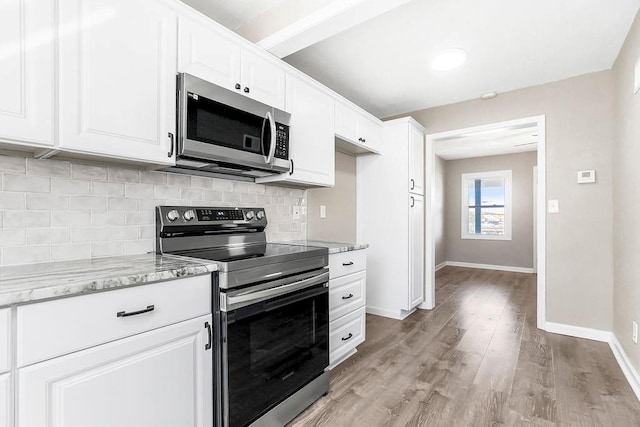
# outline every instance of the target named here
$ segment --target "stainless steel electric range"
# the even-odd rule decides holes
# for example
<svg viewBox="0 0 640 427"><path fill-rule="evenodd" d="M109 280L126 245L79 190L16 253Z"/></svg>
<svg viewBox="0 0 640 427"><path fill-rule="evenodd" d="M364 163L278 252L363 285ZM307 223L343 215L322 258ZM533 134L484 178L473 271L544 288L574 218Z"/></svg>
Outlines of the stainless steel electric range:
<svg viewBox="0 0 640 427"><path fill-rule="evenodd" d="M157 253L211 260L218 265L218 273L213 276L213 308L215 336L214 366L215 378L214 390L217 425L227 427L284 425L328 391L329 334L328 299L328 249L322 248L267 243L264 230L267 226L266 214L262 208L227 208L160 206L156 209Z"/></svg>

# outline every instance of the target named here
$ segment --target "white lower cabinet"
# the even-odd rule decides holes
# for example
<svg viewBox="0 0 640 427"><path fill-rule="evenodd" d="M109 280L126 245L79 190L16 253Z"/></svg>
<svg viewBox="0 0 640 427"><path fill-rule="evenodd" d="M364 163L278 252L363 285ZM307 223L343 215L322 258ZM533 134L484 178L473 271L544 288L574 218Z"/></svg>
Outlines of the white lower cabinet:
<svg viewBox="0 0 640 427"><path fill-rule="evenodd" d="M365 340L366 307L366 250L357 250L329 255L330 274L329 289L329 300L330 338L329 343L330 359L330 369L341 363L356 352L356 347Z"/></svg>
<svg viewBox="0 0 640 427"><path fill-rule="evenodd" d="M212 364L211 349L207 347L210 337L206 324L211 325L211 316L208 315L112 342L26 367L18 370L18 427L172 427L179 426L208 427L212 425Z"/></svg>
<svg viewBox="0 0 640 427"><path fill-rule="evenodd" d="M0 376L0 427L13 427L12 416L11 381L11 377L8 373Z"/></svg>

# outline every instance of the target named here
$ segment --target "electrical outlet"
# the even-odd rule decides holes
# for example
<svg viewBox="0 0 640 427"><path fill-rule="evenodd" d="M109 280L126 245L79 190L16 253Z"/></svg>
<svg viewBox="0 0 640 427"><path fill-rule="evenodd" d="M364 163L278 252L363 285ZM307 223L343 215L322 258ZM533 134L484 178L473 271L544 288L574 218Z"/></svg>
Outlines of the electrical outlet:
<svg viewBox="0 0 640 427"><path fill-rule="evenodd" d="M293 205L293 210L292 215L294 220L299 220L300 218L300 206L296 206L298 205L294 206Z"/></svg>
<svg viewBox="0 0 640 427"><path fill-rule="evenodd" d="M636 321L633 321L632 324L632 339L635 344L639 343L638 342L638 325Z"/></svg>
<svg viewBox="0 0 640 427"><path fill-rule="evenodd" d="M548 200L548 213L559 213L559 204L558 200Z"/></svg>

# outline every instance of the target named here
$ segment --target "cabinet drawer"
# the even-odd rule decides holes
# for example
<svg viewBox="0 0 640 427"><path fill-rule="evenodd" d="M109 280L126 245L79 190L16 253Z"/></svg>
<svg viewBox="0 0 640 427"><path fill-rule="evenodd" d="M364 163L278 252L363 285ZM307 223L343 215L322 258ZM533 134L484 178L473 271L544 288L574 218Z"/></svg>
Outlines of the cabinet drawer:
<svg viewBox="0 0 640 427"><path fill-rule="evenodd" d="M366 250L357 250L355 251L344 252L330 255L329 258L330 278L332 279L357 272L366 270Z"/></svg>
<svg viewBox="0 0 640 427"><path fill-rule="evenodd" d="M17 358L18 366L24 366L43 360L69 353L103 343L211 313L211 275L204 275L153 284L51 301L18 307L17 318ZM139 311L147 311L139 314L134 314Z"/></svg>
<svg viewBox="0 0 640 427"><path fill-rule="evenodd" d="M366 271L360 272L330 280L329 287L329 293L330 321L335 320L365 305L366 283Z"/></svg>
<svg viewBox="0 0 640 427"><path fill-rule="evenodd" d="M11 333L11 312L9 308L5 309L1 309L0 312L0 374L9 370L10 341Z"/></svg>
<svg viewBox="0 0 640 427"><path fill-rule="evenodd" d="M366 318L365 307L361 307L353 312L335 321L330 323L330 339L329 343L330 357L330 366L339 361L345 355L353 350L354 348L365 340L365 324Z"/></svg>

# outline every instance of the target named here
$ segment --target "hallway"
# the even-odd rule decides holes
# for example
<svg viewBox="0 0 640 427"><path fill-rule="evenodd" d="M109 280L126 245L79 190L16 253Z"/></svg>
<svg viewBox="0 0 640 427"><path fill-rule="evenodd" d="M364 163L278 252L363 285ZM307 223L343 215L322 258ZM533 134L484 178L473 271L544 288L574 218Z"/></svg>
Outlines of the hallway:
<svg viewBox="0 0 640 427"><path fill-rule="evenodd" d="M458 426L527 425L640 426L640 405L617 364L608 344L547 333L536 329L536 275L454 267L446 267L436 274L436 308L430 311L418 310L403 322L367 314L367 337L357 354L332 371L330 392L292 422L289 426L406 426L443 425Z"/></svg>

